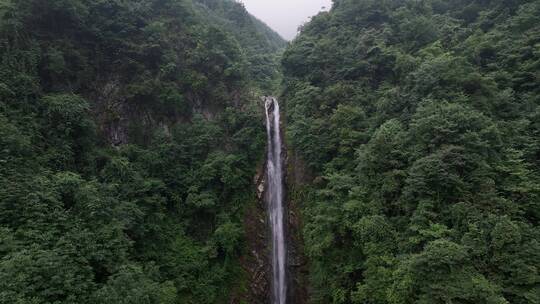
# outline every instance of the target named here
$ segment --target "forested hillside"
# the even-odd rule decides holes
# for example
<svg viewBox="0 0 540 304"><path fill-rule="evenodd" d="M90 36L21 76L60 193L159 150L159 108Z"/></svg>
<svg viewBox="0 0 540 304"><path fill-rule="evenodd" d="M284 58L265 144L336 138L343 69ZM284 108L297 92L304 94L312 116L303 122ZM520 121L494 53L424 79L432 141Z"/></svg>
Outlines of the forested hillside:
<svg viewBox="0 0 540 304"><path fill-rule="evenodd" d="M207 16L209 22L229 30L239 42L248 62L248 72L250 77L267 93L277 91L280 83L280 58L286 46L286 42L280 36L261 21L249 14L240 3L235 0L195 0L201 5L196 5L204 17Z"/></svg>
<svg viewBox="0 0 540 304"><path fill-rule="evenodd" d="M335 0L331 10L315 16L288 47L283 39L233 0L0 0L0 304L94 304L241 303L246 299L268 302L270 245L263 230L268 224L254 189L254 177L264 193L265 177L261 172L266 142L263 109L258 96L280 91L288 159L288 229L289 270L287 303L438 304L540 304L540 0ZM261 289L246 297L256 279ZM248 248L252 242L261 248Z"/></svg>
<svg viewBox="0 0 540 304"><path fill-rule="evenodd" d="M241 6L235 5L222 14L187 0L146 0L124 1L81 0L0 0L0 303L228 303L229 295L242 287L245 278L237 260L244 250L243 209L255 200L252 179L264 153L265 141L262 113L253 94L276 80L277 75L264 73L253 57L255 51L266 54L276 54L284 44L283 40L248 14Z"/></svg>
<svg viewBox="0 0 540 304"><path fill-rule="evenodd" d="M335 0L332 11L320 14L307 24L285 53L283 58L288 141L295 154L304 161L311 178L302 186L295 185L292 197L302 205L306 251L309 261L311 302L316 303L414 303L431 304L466 303L515 304L540 303L540 73L540 1L534 0L430 0L416 1L384 0Z"/></svg>

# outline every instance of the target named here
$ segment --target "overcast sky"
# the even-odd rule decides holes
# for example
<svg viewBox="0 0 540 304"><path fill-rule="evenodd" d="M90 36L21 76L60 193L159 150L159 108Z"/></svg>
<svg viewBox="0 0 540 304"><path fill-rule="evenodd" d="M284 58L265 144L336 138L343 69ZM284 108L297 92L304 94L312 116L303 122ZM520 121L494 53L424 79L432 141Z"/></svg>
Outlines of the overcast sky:
<svg viewBox="0 0 540 304"><path fill-rule="evenodd" d="M267 24L284 38L290 41L296 35L298 26L309 20L309 17L316 15L320 11L322 7L330 8L332 0L238 0L244 4L248 11Z"/></svg>

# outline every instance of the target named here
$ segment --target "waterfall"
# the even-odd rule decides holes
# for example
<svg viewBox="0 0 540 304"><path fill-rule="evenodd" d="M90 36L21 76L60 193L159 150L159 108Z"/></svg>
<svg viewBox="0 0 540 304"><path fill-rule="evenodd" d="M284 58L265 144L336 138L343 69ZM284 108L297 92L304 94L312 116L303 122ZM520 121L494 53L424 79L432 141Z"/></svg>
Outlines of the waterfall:
<svg viewBox="0 0 540 304"><path fill-rule="evenodd" d="M269 215L271 228L272 248L272 300L274 304L285 304L287 291L286 264L286 251L284 223L283 188L282 154L281 152L282 146L280 130L280 114L278 101L272 97L266 97L265 102L268 143L267 179L268 183L267 196Z"/></svg>

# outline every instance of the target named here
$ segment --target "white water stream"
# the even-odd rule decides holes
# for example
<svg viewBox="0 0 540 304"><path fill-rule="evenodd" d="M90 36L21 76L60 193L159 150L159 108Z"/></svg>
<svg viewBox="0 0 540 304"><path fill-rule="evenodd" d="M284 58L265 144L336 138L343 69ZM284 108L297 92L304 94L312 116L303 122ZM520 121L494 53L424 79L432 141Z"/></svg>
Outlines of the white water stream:
<svg viewBox="0 0 540 304"><path fill-rule="evenodd" d="M287 291L286 264L286 249L284 224L283 189L282 151L282 146L280 130L280 114L278 101L273 97L265 97L265 102L268 143L267 178L268 183L267 196L269 215L272 233L272 300L274 304L285 304Z"/></svg>

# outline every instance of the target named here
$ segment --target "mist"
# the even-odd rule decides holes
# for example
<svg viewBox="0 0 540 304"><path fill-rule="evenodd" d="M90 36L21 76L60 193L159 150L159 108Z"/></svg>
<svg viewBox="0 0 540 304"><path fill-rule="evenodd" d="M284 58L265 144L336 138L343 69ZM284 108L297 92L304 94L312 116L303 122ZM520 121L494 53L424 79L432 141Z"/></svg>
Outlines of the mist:
<svg viewBox="0 0 540 304"><path fill-rule="evenodd" d="M296 35L299 26L308 21L310 17L315 15L322 10L328 10L332 4L332 0L246 0L242 0L247 10L252 14L264 22L277 32L284 38L291 41Z"/></svg>

